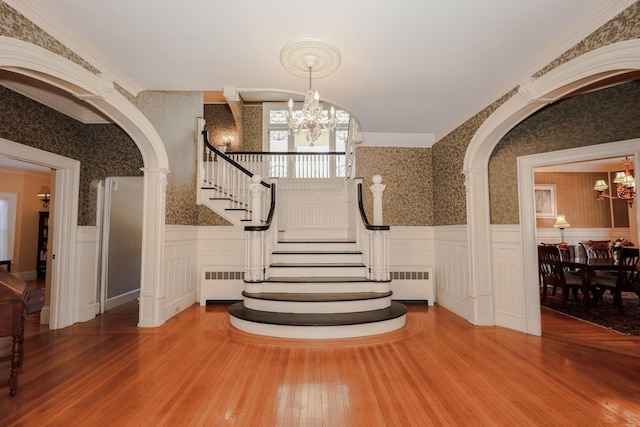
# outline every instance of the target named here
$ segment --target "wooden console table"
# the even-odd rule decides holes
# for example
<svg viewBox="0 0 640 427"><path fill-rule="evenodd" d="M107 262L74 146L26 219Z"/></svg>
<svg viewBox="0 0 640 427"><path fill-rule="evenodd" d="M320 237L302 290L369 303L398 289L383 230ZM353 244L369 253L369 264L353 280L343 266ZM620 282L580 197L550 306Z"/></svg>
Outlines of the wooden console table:
<svg viewBox="0 0 640 427"><path fill-rule="evenodd" d="M18 368L22 365L23 359L24 315L24 303L26 283L0 268L0 337L4 337L11 336L13 340L11 354L0 357L0 360L11 360L11 369L9 378L6 382L0 383L0 385L8 385L11 397L16 394L18 383Z"/></svg>

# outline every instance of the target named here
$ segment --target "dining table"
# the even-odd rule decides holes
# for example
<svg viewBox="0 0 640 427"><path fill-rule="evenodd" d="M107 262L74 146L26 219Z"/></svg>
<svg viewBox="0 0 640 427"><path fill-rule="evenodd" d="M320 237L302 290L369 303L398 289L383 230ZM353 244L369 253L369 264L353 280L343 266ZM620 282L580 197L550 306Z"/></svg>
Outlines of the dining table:
<svg viewBox="0 0 640 427"><path fill-rule="evenodd" d="M580 275L582 282L582 290L584 301L584 308L586 312L589 309L590 303L590 294L591 282L593 277L597 271L617 271L619 268L618 263L616 258L593 258L570 256L568 257L564 257L561 261L562 266L571 270L575 270Z"/></svg>

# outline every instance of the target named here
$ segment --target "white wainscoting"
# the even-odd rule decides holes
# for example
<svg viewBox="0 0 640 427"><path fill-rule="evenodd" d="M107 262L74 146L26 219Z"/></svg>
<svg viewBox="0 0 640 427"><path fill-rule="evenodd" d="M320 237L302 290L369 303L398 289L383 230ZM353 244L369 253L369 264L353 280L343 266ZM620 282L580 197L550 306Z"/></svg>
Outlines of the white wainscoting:
<svg viewBox="0 0 640 427"><path fill-rule="evenodd" d="M495 316L495 325L526 332L526 306L525 302L526 294L524 287L522 243L519 224L512 225L491 225L493 289ZM537 264L537 260L530 260L526 262L532 262Z"/></svg>
<svg viewBox="0 0 640 427"><path fill-rule="evenodd" d="M468 320L472 318L471 294L469 274L468 246L467 225L459 225L457 226L447 226L433 227L434 233L434 260L436 291L436 297L439 305Z"/></svg>
<svg viewBox="0 0 640 427"><path fill-rule="evenodd" d="M165 225L165 241L163 271L164 298L163 311L163 319L167 320L195 303L197 298L198 278L198 226Z"/></svg>
<svg viewBox="0 0 640 427"><path fill-rule="evenodd" d="M278 224L279 230L284 230L285 239L304 239L311 238L334 239L346 238L348 231L348 200L345 179L315 179L311 180L299 179L279 179L277 184L278 214Z"/></svg>
<svg viewBox="0 0 640 427"><path fill-rule="evenodd" d="M207 300L214 301L230 301L241 300L244 287L243 279L245 269L246 255L245 231L240 227L200 227L198 234L198 252L199 288L198 300L201 305L206 305Z"/></svg>
<svg viewBox="0 0 640 427"><path fill-rule="evenodd" d="M434 269L434 243L432 227L394 227L390 229L389 247L390 259L390 268L392 280L390 287L393 292L392 298L396 300L427 301L429 305L435 305L436 299Z"/></svg>
<svg viewBox="0 0 640 427"><path fill-rule="evenodd" d="M78 226L76 234L75 251L77 259L75 263L74 281L77 285L77 291L75 292L73 304L74 312L73 322L83 322L93 319L99 311L98 295L99 283L99 254L100 228L97 226ZM48 318L48 313L45 309L41 314L41 318Z"/></svg>

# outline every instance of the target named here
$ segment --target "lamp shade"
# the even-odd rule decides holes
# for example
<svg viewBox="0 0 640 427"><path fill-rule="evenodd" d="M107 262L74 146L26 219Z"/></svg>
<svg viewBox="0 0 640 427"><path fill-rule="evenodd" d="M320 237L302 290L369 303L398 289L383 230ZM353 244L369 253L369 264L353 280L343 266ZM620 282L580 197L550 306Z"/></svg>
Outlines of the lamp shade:
<svg viewBox="0 0 640 427"><path fill-rule="evenodd" d="M41 187L37 195L39 197L50 197L50 188L47 186L41 186Z"/></svg>
<svg viewBox="0 0 640 427"><path fill-rule="evenodd" d="M597 191L605 191L609 188L608 187L607 183L603 180L597 180L596 185L595 183L594 190Z"/></svg>
<svg viewBox="0 0 640 427"><path fill-rule="evenodd" d="M556 221L554 225L555 228L566 228L570 227L570 224L567 222L564 214L561 214L557 215Z"/></svg>

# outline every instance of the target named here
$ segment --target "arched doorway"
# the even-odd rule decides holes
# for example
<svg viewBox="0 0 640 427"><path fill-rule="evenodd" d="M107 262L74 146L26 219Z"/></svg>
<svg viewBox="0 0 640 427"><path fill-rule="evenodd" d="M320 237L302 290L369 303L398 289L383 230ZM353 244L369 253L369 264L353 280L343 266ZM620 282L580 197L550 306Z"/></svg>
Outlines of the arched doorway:
<svg viewBox="0 0 640 427"><path fill-rule="evenodd" d="M525 321L518 325L505 323L502 319L496 318L494 303L495 294L492 252L485 249L491 247L491 237L489 209L488 163L493 149L503 136L517 124L546 105L578 89L617 75L640 69L640 40L630 40L603 47L583 55L520 87L517 93L498 108L482 125L471 140L465 156L463 169L466 177L468 231L471 293L479 297L474 299L472 323L482 325L500 325L536 335L541 333L537 276L537 265L526 260L536 259L535 244L535 224L532 207L527 214L527 199L522 196L527 190L526 178L519 176L520 205L521 279L522 287L516 291L524 302L522 313L515 313ZM530 193L534 189L531 182Z"/></svg>
<svg viewBox="0 0 640 427"><path fill-rule="evenodd" d="M90 72L78 65L51 52L27 42L0 36L0 68L24 75L62 89L76 97L82 99L107 115L129 135L141 152L144 163L144 213L142 252L140 309L139 327L159 327L164 321L162 314L163 292L162 274L163 262L166 175L168 171L168 160L164 146L157 132L140 111L116 90L112 82ZM75 275L76 268L74 250L77 222L77 210L79 167L68 165L64 164L50 166L57 170L56 185L56 196L61 212L54 212L61 223L55 225L59 231L58 240L53 242L53 248L56 254L56 265L52 268L51 329L58 329L75 323L73 301L78 285ZM29 155L24 155L25 146L17 147L5 140L0 142L0 153L21 160L30 160Z"/></svg>

